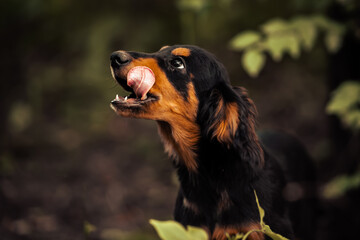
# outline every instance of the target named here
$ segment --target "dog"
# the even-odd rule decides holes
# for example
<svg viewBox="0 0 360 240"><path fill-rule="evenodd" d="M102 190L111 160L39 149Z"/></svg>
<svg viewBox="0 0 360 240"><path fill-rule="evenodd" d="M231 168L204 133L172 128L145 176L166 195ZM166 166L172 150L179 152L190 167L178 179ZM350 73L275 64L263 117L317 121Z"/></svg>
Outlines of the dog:
<svg viewBox="0 0 360 240"><path fill-rule="evenodd" d="M282 167L261 142L255 130L257 112L254 104L243 87L232 87L225 67L212 54L199 47L186 45L163 46L157 53L143 53L127 51L117 51L111 54L110 63L113 77L130 95L126 97L117 97L109 104L119 116L155 120L166 151L173 161L180 183L180 187L175 205L174 219L184 225L199 226L207 231L212 240L226 240L227 236L260 229L260 217L254 193L254 189L265 212L264 222L275 232L289 239L294 239L294 232L288 214L286 201L283 196L283 190L286 185ZM130 84L129 75L141 66L137 73L142 76L135 79L136 84L149 84L141 91ZM252 232L248 238L254 240L268 239L262 232Z"/></svg>

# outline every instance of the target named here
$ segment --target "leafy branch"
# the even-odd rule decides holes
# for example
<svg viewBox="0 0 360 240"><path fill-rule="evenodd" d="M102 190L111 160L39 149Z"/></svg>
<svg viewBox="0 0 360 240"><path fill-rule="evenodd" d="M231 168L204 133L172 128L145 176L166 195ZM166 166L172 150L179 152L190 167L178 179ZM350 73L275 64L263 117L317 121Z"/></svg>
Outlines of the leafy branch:
<svg viewBox="0 0 360 240"><path fill-rule="evenodd" d="M300 56L302 50L309 52L313 48L316 39L320 32L324 32L324 40L327 50L331 53L337 52L341 46L343 34L346 31L344 26L321 15L315 15L313 16L297 16L288 21L278 18L270 20L262 25L259 31L248 30L234 36L230 42L230 48L234 50L243 52L242 59L242 64L247 73L252 77L257 77L262 68L264 67L266 59L265 52L269 53L273 60L278 61L282 60L283 56L287 54L296 59Z"/></svg>

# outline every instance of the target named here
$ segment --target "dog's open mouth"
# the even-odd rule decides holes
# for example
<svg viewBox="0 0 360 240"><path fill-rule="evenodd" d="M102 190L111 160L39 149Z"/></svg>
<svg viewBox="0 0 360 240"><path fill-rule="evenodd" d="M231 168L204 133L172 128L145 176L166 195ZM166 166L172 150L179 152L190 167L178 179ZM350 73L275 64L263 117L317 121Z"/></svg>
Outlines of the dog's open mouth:
<svg viewBox="0 0 360 240"><path fill-rule="evenodd" d="M116 107L122 107L122 108L126 107L131 108L129 107L134 107L141 106L150 102L158 100L157 99L157 97L149 93L146 94L146 98L143 100L138 97L137 97L135 93L131 93L130 95L124 97L117 95L116 96L111 102L112 105Z"/></svg>
<svg viewBox="0 0 360 240"><path fill-rule="evenodd" d="M136 66L129 70L127 74L125 82L126 82L126 87L125 84L119 84L126 90L130 90L130 95L124 97L120 97L116 95L115 99L111 101L113 107L121 108L125 108L138 107L153 101L157 100L157 97L150 93L149 92L155 82L155 76L151 69L147 67L143 66Z"/></svg>

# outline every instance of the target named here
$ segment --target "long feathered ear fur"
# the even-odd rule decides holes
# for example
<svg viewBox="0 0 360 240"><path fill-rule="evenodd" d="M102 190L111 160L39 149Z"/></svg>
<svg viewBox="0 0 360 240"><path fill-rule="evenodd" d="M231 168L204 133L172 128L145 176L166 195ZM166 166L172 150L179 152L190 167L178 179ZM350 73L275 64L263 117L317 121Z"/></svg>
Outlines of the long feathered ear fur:
<svg viewBox="0 0 360 240"><path fill-rule="evenodd" d="M198 119L200 123L202 135L208 138L213 142L216 141L223 146L229 149L241 149L238 153L240 158L244 161L249 163L251 167L256 169L263 166L264 162L264 154L255 131L255 121L257 113L254 103L248 96L247 92L244 88L238 87L233 87L229 84L224 82L220 84L210 91L202 96L200 100L200 105Z"/></svg>

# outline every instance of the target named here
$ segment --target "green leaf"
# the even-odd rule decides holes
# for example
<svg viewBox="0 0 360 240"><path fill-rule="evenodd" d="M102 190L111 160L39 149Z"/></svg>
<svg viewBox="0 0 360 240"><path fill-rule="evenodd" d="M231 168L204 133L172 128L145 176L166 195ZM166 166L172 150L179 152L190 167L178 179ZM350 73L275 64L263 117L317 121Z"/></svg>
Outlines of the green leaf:
<svg viewBox="0 0 360 240"><path fill-rule="evenodd" d="M290 30L288 29L292 27L288 24L288 23L281 19L280 19L276 18L278 19L273 19L267 22L261 26L262 31L266 33L267 34L273 34L273 33L285 31Z"/></svg>
<svg viewBox="0 0 360 240"><path fill-rule="evenodd" d="M9 117L9 121L11 129L16 132L20 132L24 130L29 127L30 124L33 119L33 113L30 105L20 102L18 102L14 104L10 110Z"/></svg>
<svg viewBox="0 0 360 240"><path fill-rule="evenodd" d="M235 236L235 240L239 240L243 239L245 235L242 233L237 233Z"/></svg>
<svg viewBox="0 0 360 240"><path fill-rule="evenodd" d="M207 240L208 238L208 236L205 230L201 228L190 226L188 226L188 233L189 239L194 240Z"/></svg>
<svg viewBox="0 0 360 240"><path fill-rule="evenodd" d="M249 236L251 233L258 232L263 232L262 228L261 230L254 229L256 230L251 230L244 235L242 239L242 240L246 240Z"/></svg>
<svg viewBox="0 0 360 240"><path fill-rule="evenodd" d="M179 223L175 221L160 221L152 219L151 218L150 223L155 229L162 240L208 240L208 236L204 229L189 226L187 231L180 223Z"/></svg>
<svg viewBox="0 0 360 240"><path fill-rule="evenodd" d="M360 83L355 81L347 81L343 83L332 93L332 96L326 108L326 112L329 114L336 114L340 115L345 114L350 110L352 109L356 109L356 105L360 103Z"/></svg>
<svg viewBox="0 0 360 240"><path fill-rule="evenodd" d="M312 22L309 18L301 17L297 17L292 20L292 25L299 35L301 40L301 42L305 50L310 51L312 48L314 44L317 35L317 31L316 26L313 21Z"/></svg>
<svg viewBox="0 0 360 240"><path fill-rule="evenodd" d="M265 227L263 226L265 225L263 220L265 215L265 211L264 210L260 205L257 195L255 190L254 189L254 193L257 205L259 211L260 219L260 223L261 227Z"/></svg>
<svg viewBox="0 0 360 240"><path fill-rule="evenodd" d="M244 240L244 236L246 236L242 233L238 233L234 236L232 236L228 233L227 232L225 233L227 240Z"/></svg>
<svg viewBox="0 0 360 240"><path fill-rule="evenodd" d="M260 231L262 232L273 239L274 240L288 240L288 239L272 231L269 226L264 223L265 212L263 208L261 207L255 190L254 189L254 193L257 205L259 211L260 219L261 230L253 230L249 232L244 236L244 240L253 232L257 232Z"/></svg>
<svg viewBox="0 0 360 240"><path fill-rule="evenodd" d="M284 237L279 234L273 232L268 225L265 225L263 231L265 234L274 240L288 240L288 239Z"/></svg>
<svg viewBox="0 0 360 240"><path fill-rule="evenodd" d="M231 40L230 45L231 48L237 50L241 50L257 42L261 39L261 35L257 32L253 31L246 31L239 34L238 34Z"/></svg>
<svg viewBox="0 0 360 240"><path fill-rule="evenodd" d="M354 110L347 113L344 117L344 121L351 127L355 129L360 129L360 109L358 110Z"/></svg>
<svg viewBox="0 0 360 240"><path fill-rule="evenodd" d="M336 198L343 195L348 190L356 188L360 186L360 173L358 170L358 172L351 176L347 175L342 175L338 176L325 185L322 195L326 198Z"/></svg>
<svg viewBox="0 0 360 240"><path fill-rule="evenodd" d="M155 229L162 240L181 240L188 239L187 237L187 233L184 227L180 224L174 221L159 221L151 219L150 223Z"/></svg>
<svg viewBox="0 0 360 240"><path fill-rule="evenodd" d="M265 43L266 48L269 52L274 60L279 62L282 58L284 53L288 52L293 58L296 58L300 56L300 41L298 37L296 36L294 32L285 32L287 33L279 34L273 34L269 35Z"/></svg>
<svg viewBox="0 0 360 240"><path fill-rule="evenodd" d="M284 48L284 49L289 52L290 55L294 58L298 58L300 55L300 43L299 38L293 33L289 33L291 34L287 34L284 38L283 36Z"/></svg>
<svg viewBox="0 0 360 240"><path fill-rule="evenodd" d="M263 67L265 63L265 55L260 51L256 49L250 49L246 51L245 51L242 57L242 63L244 68L251 77L257 77L260 71Z"/></svg>
<svg viewBox="0 0 360 240"><path fill-rule="evenodd" d="M83 225L83 229L85 234L88 235L95 231L97 230L95 229L97 229L95 225L92 224L87 221L85 221Z"/></svg>
<svg viewBox="0 0 360 240"><path fill-rule="evenodd" d="M355 81L346 81L337 88L333 93L331 98L326 107L326 112L329 114L334 114L338 116L346 125L356 130L360 129L360 83Z"/></svg>
<svg viewBox="0 0 360 240"><path fill-rule="evenodd" d="M329 52L334 53L338 51L340 49L342 41L342 36L341 32L335 31L329 31L326 35L324 40L325 42L325 44Z"/></svg>
<svg viewBox="0 0 360 240"><path fill-rule="evenodd" d="M275 35L273 36L269 36L266 41L265 44L266 47L272 57L275 61L279 61L282 59L283 55L283 48L281 36Z"/></svg>
<svg viewBox="0 0 360 240"><path fill-rule="evenodd" d="M344 32L345 32L345 28L344 25L340 24L325 17L321 15L317 15L313 17L312 18L313 22L320 28L324 30L325 32L325 44L329 52L334 53L338 51L340 49Z"/></svg>

